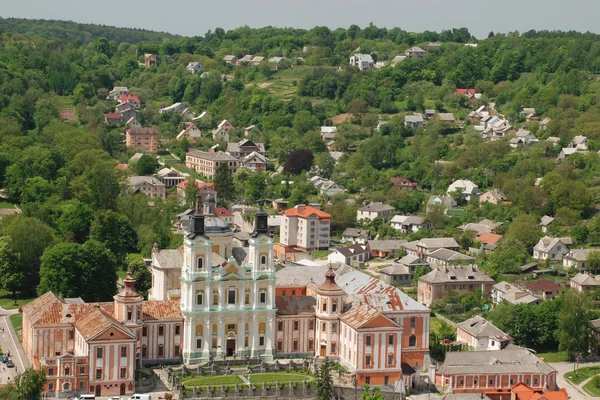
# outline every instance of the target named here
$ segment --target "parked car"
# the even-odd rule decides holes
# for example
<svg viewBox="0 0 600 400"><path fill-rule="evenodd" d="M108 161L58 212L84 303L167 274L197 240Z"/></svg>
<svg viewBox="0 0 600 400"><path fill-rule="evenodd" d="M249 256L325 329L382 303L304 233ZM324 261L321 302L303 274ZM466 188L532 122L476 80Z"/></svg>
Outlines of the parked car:
<svg viewBox="0 0 600 400"><path fill-rule="evenodd" d="M0 357L0 361L3 363L7 363L9 359L8 356L4 355Z"/></svg>
<svg viewBox="0 0 600 400"><path fill-rule="evenodd" d="M9 368L13 368L14 366L14 362L13 364L12 360L8 360L6 364L6 366Z"/></svg>

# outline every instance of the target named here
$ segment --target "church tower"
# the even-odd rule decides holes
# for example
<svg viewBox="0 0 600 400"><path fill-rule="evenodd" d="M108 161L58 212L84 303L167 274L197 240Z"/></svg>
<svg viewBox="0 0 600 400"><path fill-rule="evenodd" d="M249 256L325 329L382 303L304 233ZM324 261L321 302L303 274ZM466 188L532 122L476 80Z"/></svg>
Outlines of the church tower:
<svg viewBox="0 0 600 400"><path fill-rule="evenodd" d="M335 274L330 263L328 270L325 275L325 282L316 289L317 296L316 317L316 334L318 346L316 349L317 355L324 356L338 354L339 338L339 318L343 311L343 299L345 294L344 290L339 287L335 281Z"/></svg>
<svg viewBox="0 0 600 400"><path fill-rule="evenodd" d="M113 297L114 301L114 318L130 328L135 329L142 319L142 309L143 297L135 291L135 280L131 275L131 271L128 271L127 277L124 280L124 288L118 294Z"/></svg>

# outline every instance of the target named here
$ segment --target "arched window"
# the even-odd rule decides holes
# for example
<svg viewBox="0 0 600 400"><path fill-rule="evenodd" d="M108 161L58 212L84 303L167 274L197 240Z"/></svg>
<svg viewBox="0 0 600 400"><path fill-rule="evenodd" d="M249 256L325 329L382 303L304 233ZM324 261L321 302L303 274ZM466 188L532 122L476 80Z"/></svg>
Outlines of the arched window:
<svg viewBox="0 0 600 400"><path fill-rule="evenodd" d="M219 296L217 292L214 292L213 295L213 305L218 305L219 303Z"/></svg>
<svg viewBox="0 0 600 400"><path fill-rule="evenodd" d="M264 255L263 254L260 258L260 263L262 266L266 265L267 261L267 257Z"/></svg>
<svg viewBox="0 0 600 400"><path fill-rule="evenodd" d="M67 382L63 384L63 391L70 391L70 384Z"/></svg>
<svg viewBox="0 0 600 400"><path fill-rule="evenodd" d="M197 296L196 301L197 299L197 305L202 305L203 303L203 292L201 291L197 291L196 296Z"/></svg>
<svg viewBox="0 0 600 400"><path fill-rule="evenodd" d="M203 257L198 257L197 260L197 269L199 270L203 270L204 266L204 261Z"/></svg>
<svg viewBox="0 0 600 400"><path fill-rule="evenodd" d="M416 337L417 336L413 335L409 337L409 347L416 347Z"/></svg>
<svg viewBox="0 0 600 400"><path fill-rule="evenodd" d="M250 293L247 291L246 290L245 297L245 304L249 304L250 302Z"/></svg>

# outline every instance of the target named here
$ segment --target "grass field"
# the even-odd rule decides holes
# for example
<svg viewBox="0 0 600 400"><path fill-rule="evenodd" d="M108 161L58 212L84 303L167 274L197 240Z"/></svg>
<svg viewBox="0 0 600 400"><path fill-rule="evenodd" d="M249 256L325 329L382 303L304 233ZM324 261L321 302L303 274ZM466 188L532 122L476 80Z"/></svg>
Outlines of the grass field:
<svg viewBox="0 0 600 400"><path fill-rule="evenodd" d="M590 394L595 397L599 397L600 395L600 376L594 378L589 382L585 385L584 384L583 389L587 391Z"/></svg>
<svg viewBox="0 0 600 400"><path fill-rule="evenodd" d="M242 384L244 383L241 378L235 375L224 375L222 376L199 376L186 380L181 381L186 387L195 386L218 385L229 385Z"/></svg>
<svg viewBox="0 0 600 400"><path fill-rule="evenodd" d="M18 337L19 341L21 341L22 335L21 326L22 328L22 314L20 313L18 314L14 314L9 317L11 324L15 330L16 333Z"/></svg>
<svg viewBox="0 0 600 400"><path fill-rule="evenodd" d="M12 309L19 308L35 299L35 298L26 297L22 297L17 293L17 301L13 300L12 296L9 292L4 290L0 290L0 307L4 309Z"/></svg>
<svg viewBox="0 0 600 400"><path fill-rule="evenodd" d="M254 383L264 383L262 382L273 383L278 382L282 383L297 382L301 382L305 380L309 381L313 380L313 377L305 374L290 373L284 372L277 373L260 373L248 375L246 377L248 380Z"/></svg>
<svg viewBox="0 0 600 400"><path fill-rule="evenodd" d="M576 385L580 384L587 379L595 375L600 374L600 366L595 366L591 367L586 367L580 368L575 372L571 371L564 374L564 377L571 382Z"/></svg>
<svg viewBox="0 0 600 400"><path fill-rule="evenodd" d="M327 259L327 255L331 252L328 250L319 250L317 251L313 251L312 254L314 259L318 259L322 260Z"/></svg>
<svg viewBox="0 0 600 400"><path fill-rule="evenodd" d="M566 352L550 352L546 353L537 353L537 356L547 362L553 363L554 362L567 362L568 360L568 356Z"/></svg>
<svg viewBox="0 0 600 400"><path fill-rule="evenodd" d="M0 208L7 209L13 209L15 208L14 204L11 203L6 201L0 201Z"/></svg>

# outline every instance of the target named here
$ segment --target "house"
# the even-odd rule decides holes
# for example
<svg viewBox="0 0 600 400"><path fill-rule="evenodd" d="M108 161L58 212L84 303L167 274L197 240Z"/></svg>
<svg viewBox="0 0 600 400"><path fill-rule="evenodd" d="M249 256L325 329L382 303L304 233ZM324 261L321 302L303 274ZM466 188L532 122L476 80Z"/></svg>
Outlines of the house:
<svg viewBox="0 0 600 400"><path fill-rule="evenodd" d="M525 142L522 138L514 137L509 140L509 146L512 148L520 148L524 147L526 143Z"/></svg>
<svg viewBox="0 0 600 400"><path fill-rule="evenodd" d="M460 193L464 201L469 202L472 200L478 200L479 196L479 189L476 184L469 180L459 179L454 182L449 186L447 190L447 194L451 195L454 193Z"/></svg>
<svg viewBox="0 0 600 400"><path fill-rule="evenodd" d="M542 299L531 294L528 291L508 282L502 281L492 286L491 295L492 301L494 305L499 305L502 301L506 301L512 304L519 304L536 305L541 303Z"/></svg>
<svg viewBox="0 0 600 400"><path fill-rule="evenodd" d="M539 126L541 129L546 130L548 125L551 120L550 118L546 117L540 121Z"/></svg>
<svg viewBox="0 0 600 400"><path fill-rule="evenodd" d="M459 250L460 246L454 238L425 238L414 242L414 246L405 247L409 255L414 255L422 258L427 260L427 255L438 249L442 248L457 251Z"/></svg>
<svg viewBox="0 0 600 400"><path fill-rule="evenodd" d="M491 114L490 110L485 106L482 106L468 114L468 118L473 121L476 120L481 120L481 119L489 117Z"/></svg>
<svg viewBox="0 0 600 400"><path fill-rule="evenodd" d="M543 233L548 233L548 228L555 220L555 218L550 216L545 215L545 216L542 217L540 223L541 229Z"/></svg>
<svg viewBox="0 0 600 400"><path fill-rule="evenodd" d="M526 287L530 292L531 294L544 300L554 299L562 295L563 291L561 287L552 280L543 279L539 279L534 281L527 284Z"/></svg>
<svg viewBox="0 0 600 400"><path fill-rule="evenodd" d="M276 56L278 57L273 57L268 60L269 63L272 64L273 68L273 70L278 71L281 65L287 61L288 60L284 57L282 57Z"/></svg>
<svg viewBox="0 0 600 400"><path fill-rule="evenodd" d="M193 74L197 74L204 70L204 66L199 62L189 62L187 66L186 67L187 70Z"/></svg>
<svg viewBox="0 0 600 400"><path fill-rule="evenodd" d="M414 58L418 58L423 57L426 55L426 51L419 47L412 47L404 52L407 57Z"/></svg>
<svg viewBox="0 0 600 400"><path fill-rule="evenodd" d="M113 88L108 94L106 99L109 100L117 100L119 99L121 95L129 93L129 92L127 87L118 86L114 86Z"/></svg>
<svg viewBox="0 0 600 400"><path fill-rule="evenodd" d="M328 199L338 194L343 193L346 191L336 183L330 180L324 180L322 184L319 188L320 193L326 197Z"/></svg>
<svg viewBox="0 0 600 400"><path fill-rule="evenodd" d="M142 128L142 126L140 122L138 121L136 117L132 117L127 120L126 125L130 128Z"/></svg>
<svg viewBox="0 0 600 400"><path fill-rule="evenodd" d="M229 225L233 225L234 223L234 214L230 212L230 211L223 207L215 207L214 211L214 215L218 217L223 220L223 221Z"/></svg>
<svg viewBox="0 0 600 400"><path fill-rule="evenodd" d="M453 113L438 113L438 118L441 122L449 124L454 124L455 122L455 118Z"/></svg>
<svg viewBox="0 0 600 400"><path fill-rule="evenodd" d="M180 359L183 348L183 317L178 301L145 301L135 290L135 281L129 273L123 281L124 287L111 302L87 303L80 298L65 298L52 292L45 293L22 308L23 323L21 332L24 352L33 367L44 371L46 380L43 391L47 397L76 397L80 394L92 394L96 396L126 396L137 392L136 387L135 371L143 364L169 363Z"/></svg>
<svg viewBox="0 0 600 400"><path fill-rule="evenodd" d="M266 171L269 160L262 154L258 152L253 152L241 159L241 166L253 172L260 171Z"/></svg>
<svg viewBox="0 0 600 400"><path fill-rule="evenodd" d="M391 266L379 270L381 280L391 285L398 286L407 286L411 285L414 277L414 270L412 271L408 266L398 263L394 262Z"/></svg>
<svg viewBox="0 0 600 400"><path fill-rule="evenodd" d="M433 211L437 207L442 207L446 213L449 208L457 206L457 202L452 196L442 195L431 195L428 200L426 207L426 211L429 212Z"/></svg>
<svg viewBox="0 0 600 400"><path fill-rule="evenodd" d="M181 114L186 108L182 103L177 102L169 106L159 109L159 114L168 113Z"/></svg>
<svg viewBox="0 0 600 400"><path fill-rule="evenodd" d="M580 292L589 292L594 291L600 288L600 282L592 276L587 274L577 273L570 281L570 287Z"/></svg>
<svg viewBox="0 0 600 400"><path fill-rule="evenodd" d="M572 239L568 237L560 238L554 238L546 236L539 241L533 249L533 258L540 260L561 260L565 254L569 252L568 246L572 245Z"/></svg>
<svg viewBox="0 0 600 400"><path fill-rule="evenodd" d="M407 178L405 177L392 177L391 179L390 177L390 182L396 187L401 189L405 189L414 190L417 188L417 183L413 182Z"/></svg>
<svg viewBox="0 0 600 400"><path fill-rule="evenodd" d="M217 192L214 188L214 182L207 183L197 179L193 181L197 188L197 195L198 193L203 200L207 195L217 200ZM188 179L180 182L176 185L177 191L177 197L179 198L180 204L184 204L186 200L186 188L188 184Z"/></svg>
<svg viewBox="0 0 600 400"><path fill-rule="evenodd" d="M389 61L384 60L380 60L376 62L375 61L374 67L375 69L379 69L385 67L389 64Z"/></svg>
<svg viewBox="0 0 600 400"><path fill-rule="evenodd" d="M373 220L376 218L381 218L385 220L389 219L396 209L390 205L379 202L374 202L362 207L357 210L357 222L364 219Z"/></svg>
<svg viewBox="0 0 600 400"><path fill-rule="evenodd" d="M500 204L508 200L506 196L503 192L498 189L494 188L480 195L479 200L480 204L482 204L486 202L488 202L492 204Z"/></svg>
<svg viewBox="0 0 600 400"><path fill-rule="evenodd" d="M163 168L154 175L159 181L165 184L166 188L177 186L181 182L189 178L189 174L180 172L172 168Z"/></svg>
<svg viewBox="0 0 600 400"><path fill-rule="evenodd" d="M458 230L465 231L469 231L474 232L475 236L479 236L485 233L492 232L493 228L492 225L480 223L467 223L457 227Z"/></svg>
<svg viewBox="0 0 600 400"><path fill-rule="evenodd" d="M144 56L144 66L147 67L157 67L157 56L153 54L146 53Z"/></svg>
<svg viewBox="0 0 600 400"><path fill-rule="evenodd" d="M119 96L119 100L121 104L129 104L133 106L134 108L139 109L141 108L141 102L138 96L128 93L126 93Z"/></svg>
<svg viewBox="0 0 600 400"><path fill-rule="evenodd" d="M521 380L535 390L557 390L556 382L557 376L557 371L544 361L533 354L530 350L512 345L500 350L473 351L461 352L448 352L442 365L435 373L435 385L445 391L450 391L455 394L470 393L485 393L491 390L495 393L502 392L508 393L513 386ZM541 400L545 397L537 397Z"/></svg>
<svg viewBox="0 0 600 400"><path fill-rule="evenodd" d="M455 92L455 93L459 95L463 95L470 99L471 99L475 97L476 93L475 89L471 88L457 88Z"/></svg>
<svg viewBox="0 0 600 400"><path fill-rule="evenodd" d="M255 143L248 139L243 139L237 142L228 143L226 152L230 155L237 158L243 158L255 152L260 154L264 156L266 154L264 144L262 143Z"/></svg>
<svg viewBox="0 0 600 400"><path fill-rule="evenodd" d="M407 56L403 56L400 55L396 56L391 60L390 65L393 67L397 66L395 65L403 61L407 58Z"/></svg>
<svg viewBox="0 0 600 400"><path fill-rule="evenodd" d="M390 220L390 225L395 229L399 231L404 234L416 232L421 229L428 229L429 225L424 217L418 216L412 216L396 215Z"/></svg>
<svg viewBox="0 0 600 400"><path fill-rule="evenodd" d="M138 119L139 115L139 111L132 104L124 103L123 102L124 107L120 108L118 112L121 116L123 120L127 121L131 119L132 118L136 120Z"/></svg>
<svg viewBox="0 0 600 400"><path fill-rule="evenodd" d="M552 143L553 147L555 147L559 145L561 140L559 137L550 136L545 140L547 141L551 143Z"/></svg>
<svg viewBox="0 0 600 400"><path fill-rule="evenodd" d="M250 135L255 133L259 135L263 133L255 125L251 125L245 128L244 129L244 136L247 137Z"/></svg>
<svg viewBox="0 0 600 400"><path fill-rule="evenodd" d="M312 206L298 205L296 207L288 209L282 212L282 217L280 235L280 244L287 247L296 247L304 251L325 250L329 248L330 230L330 226L331 216L317 208Z"/></svg>
<svg viewBox="0 0 600 400"><path fill-rule="evenodd" d="M202 137L202 134L199 128L193 123L188 123L186 127L178 134L176 138L181 141L184 138L194 143L196 142L196 140Z"/></svg>
<svg viewBox="0 0 600 400"><path fill-rule="evenodd" d="M502 238L504 236L490 232L486 232L476 237L476 241L480 242L482 246L480 250L488 251L492 251L496 249L498 243Z"/></svg>
<svg viewBox="0 0 600 400"><path fill-rule="evenodd" d="M221 60L228 64L235 66L236 66L237 62L237 57L233 55L227 55Z"/></svg>
<svg viewBox="0 0 600 400"><path fill-rule="evenodd" d="M159 131L152 128L130 128L126 130L126 147L131 149L136 152L149 153L154 154L158 153Z"/></svg>
<svg viewBox="0 0 600 400"><path fill-rule="evenodd" d="M369 240L367 243L369 246L371 252L371 256L375 258L381 258L396 257L397 253L408 243L406 240Z"/></svg>
<svg viewBox="0 0 600 400"><path fill-rule="evenodd" d="M321 129L321 136L323 141L327 142L333 140L337 134L337 129L335 126L331 127L327 126L322 126Z"/></svg>
<svg viewBox="0 0 600 400"><path fill-rule="evenodd" d="M425 109L424 114L425 119L428 120L432 119L434 118L436 114L436 110L432 109Z"/></svg>
<svg viewBox="0 0 600 400"><path fill-rule="evenodd" d="M435 266L442 266L465 265L473 265L475 261L474 257L463 254L457 251L447 249L443 248L439 248L427 254L427 261L430 265Z"/></svg>
<svg viewBox="0 0 600 400"><path fill-rule="evenodd" d="M122 123L122 119L123 119L122 115L117 113L106 113L108 114L104 114L105 124L110 125L118 125Z"/></svg>
<svg viewBox="0 0 600 400"><path fill-rule="evenodd" d="M535 108L523 108L519 113L520 115L528 117L528 116L533 115L533 116L537 114L536 113Z"/></svg>
<svg viewBox="0 0 600 400"><path fill-rule="evenodd" d="M198 173L208 177L214 178L220 165L223 164L227 165L233 174L240 168L240 161L236 158L229 155L221 151L212 152L208 152L196 150L191 150L186 155L186 167L194 170Z"/></svg>
<svg viewBox="0 0 600 400"><path fill-rule="evenodd" d="M245 55L241 58L236 60L236 66L240 66L249 64L252 62L253 58L253 56L248 54L246 55Z"/></svg>
<svg viewBox="0 0 600 400"><path fill-rule="evenodd" d="M571 148L575 148L581 150L587 150L588 138L584 136L575 136L571 141L569 144L570 149Z"/></svg>
<svg viewBox="0 0 600 400"><path fill-rule="evenodd" d="M557 391L539 390L535 390L529 386L519 381L511 390L511 399L518 400L569 400L570 398L565 387ZM491 393L492 396L495 393Z"/></svg>
<svg viewBox="0 0 600 400"><path fill-rule="evenodd" d="M493 116L490 115L486 116L482 116L480 120L480 125L473 127L477 131L482 131L482 137L484 140L493 141L499 140L506 136L513 129L508 121L498 116Z"/></svg>
<svg viewBox="0 0 600 400"><path fill-rule="evenodd" d="M571 249L563 258L563 268L576 268L581 271L588 270L588 265L587 260L590 252L595 251L599 251L595 248L591 249ZM593 272L598 272L597 270Z"/></svg>
<svg viewBox="0 0 600 400"><path fill-rule="evenodd" d="M342 235L341 242L343 243L362 244L366 244L370 238L371 234L369 230L362 229L358 228L346 228Z"/></svg>
<svg viewBox="0 0 600 400"><path fill-rule="evenodd" d="M265 61L265 57L261 56L254 56L251 62L253 65L258 66L261 62Z"/></svg>
<svg viewBox="0 0 600 400"><path fill-rule="evenodd" d="M422 114L415 114L413 115L406 115L405 118L404 125L411 128L416 129L424 125L425 122Z"/></svg>
<svg viewBox="0 0 600 400"><path fill-rule="evenodd" d="M130 192L135 193L143 193L147 196L153 198L158 197L164 199L166 198L166 188L165 184L159 181L156 177L152 176L131 176L127 181L127 185Z"/></svg>
<svg viewBox="0 0 600 400"><path fill-rule="evenodd" d="M489 321L478 315L477 315L457 325L456 334L456 340L457 342L466 344L476 351L496 350L500 350L506 347L512 340L510 336L498 328Z"/></svg>
<svg viewBox="0 0 600 400"><path fill-rule="evenodd" d="M514 148L522 147L527 145L531 145L540 142L530 131L524 129L520 129L515 133L515 137L511 138L509 142L511 147Z"/></svg>
<svg viewBox="0 0 600 400"><path fill-rule="evenodd" d="M418 283L418 301L426 306L430 306L434 302L442 298L443 294L448 290L452 290L472 292L480 291L484 296L490 293L495 281L485 273L479 271L477 266L471 265L469 266L446 266L434 267L432 271L425 275L420 277Z"/></svg>
<svg viewBox="0 0 600 400"><path fill-rule="evenodd" d="M562 161L566 159L569 156L576 153L582 154L584 155L590 153L588 152L590 151L579 148L574 148L569 147L565 148L562 148L561 152L557 155L557 160Z"/></svg>
<svg viewBox="0 0 600 400"><path fill-rule="evenodd" d="M369 70L374 68L374 61L370 54L355 54L350 57L349 65L357 67L360 71Z"/></svg>
<svg viewBox="0 0 600 400"><path fill-rule="evenodd" d="M344 263L347 265L359 265L370 259L370 253L371 255L368 245L357 244L351 246L345 247L341 247L336 249L328 255L327 259L329 263L339 262Z"/></svg>
<svg viewBox="0 0 600 400"><path fill-rule="evenodd" d="M223 120L217 127L217 128L212 131L212 137L214 141L222 141L229 142L229 136L228 132L233 128L232 124L227 120Z"/></svg>

